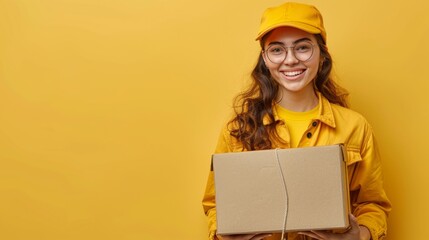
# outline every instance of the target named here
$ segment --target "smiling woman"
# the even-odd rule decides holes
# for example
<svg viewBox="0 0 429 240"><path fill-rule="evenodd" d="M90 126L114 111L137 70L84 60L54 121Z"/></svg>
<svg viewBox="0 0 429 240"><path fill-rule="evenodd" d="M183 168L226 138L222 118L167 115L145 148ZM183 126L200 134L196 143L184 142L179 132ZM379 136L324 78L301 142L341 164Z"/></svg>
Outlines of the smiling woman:
<svg viewBox="0 0 429 240"><path fill-rule="evenodd" d="M331 75L332 61L326 45L326 33L320 12L313 6L296 3L286 3L277 7L267 9L263 15L258 36L261 48L257 63L252 73L252 83L249 88L237 97L235 103L235 115L224 128L218 142L215 153L247 151L282 148L309 147L342 143L345 146L348 158L347 163L352 215L350 215L350 228L347 232L335 233L328 231L294 232L288 234L288 240L313 239L379 240L385 236L387 227L386 220L392 206L384 191L379 155L371 127L361 115L347 108L346 92L334 82ZM216 235L216 205L213 172L210 172L203 201L204 210L209 219L210 239L237 240L282 239L283 235L267 233L224 235Z"/></svg>
<svg viewBox="0 0 429 240"><path fill-rule="evenodd" d="M280 5L284 0L245 1L218 0L214 1L188 0L173 1L153 0L46 0L40 1L18 0L0 0L0 239L15 240L90 240L144 239L171 240L204 239L207 235L207 219L201 210L201 198L220 126L231 113L231 99L252 78L248 76L261 52L260 41L255 41L262 12L266 7ZM402 1L380 0L345 1L341 0L299 0L316 6L324 15L329 52L334 59L335 80L351 92L350 106L366 116L377 136L382 158L385 188L394 205L394 210L388 219L388 240L426 239L426 218L429 212L429 192L424 190L429 184L427 142L429 117L427 65L429 53L429 1L415 0ZM291 146L307 139L308 121L300 118L320 118L319 107L306 112L295 112L276 104L274 111L290 125ZM329 129L345 127L323 114L323 121L316 124ZM323 37L316 33L317 47L323 52ZM265 97L277 90L260 85ZM292 42L282 48L293 54ZM357 161L359 153L352 150L351 155ZM319 135L310 131L312 140ZM317 90L326 89L316 83ZM269 70L262 68L265 77Z"/></svg>
<svg viewBox="0 0 429 240"><path fill-rule="evenodd" d="M262 53L265 65L268 69L272 78L276 81L279 87L278 98L278 102L284 107L291 110L303 112L313 109L318 103L316 93L313 88L312 82L316 77L318 71L320 60L320 50L317 44L316 38L314 35L299 29L291 27L280 27L273 30L264 36L261 41L262 48L267 50ZM296 96L300 96L311 99L302 103L309 103L301 106L294 104L290 105L288 100ZM289 52L284 46L288 46Z"/></svg>

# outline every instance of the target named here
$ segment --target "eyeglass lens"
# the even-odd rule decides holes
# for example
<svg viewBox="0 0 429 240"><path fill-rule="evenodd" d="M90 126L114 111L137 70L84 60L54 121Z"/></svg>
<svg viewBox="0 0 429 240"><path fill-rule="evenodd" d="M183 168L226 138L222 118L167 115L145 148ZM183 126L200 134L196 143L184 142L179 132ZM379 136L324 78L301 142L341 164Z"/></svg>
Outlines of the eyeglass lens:
<svg viewBox="0 0 429 240"><path fill-rule="evenodd" d="M294 57L300 61L306 61L310 59L313 53L313 47L312 43L305 41L303 42L297 43L296 45L289 47L285 47L283 46L278 44L272 45L267 49L266 53L269 60L274 63L281 63L286 59L287 55L290 51L286 50L288 49L292 49L292 53Z"/></svg>

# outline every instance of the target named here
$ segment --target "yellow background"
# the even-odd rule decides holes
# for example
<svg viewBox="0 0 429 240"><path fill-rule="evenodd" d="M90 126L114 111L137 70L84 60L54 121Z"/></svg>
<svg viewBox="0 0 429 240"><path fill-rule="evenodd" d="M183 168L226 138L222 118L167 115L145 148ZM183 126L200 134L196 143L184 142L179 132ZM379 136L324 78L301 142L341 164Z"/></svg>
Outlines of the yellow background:
<svg viewBox="0 0 429 240"><path fill-rule="evenodd" d="M129 239L182 240L206 238L206 220L200 204L209 167L210 156L214 148L220 128L229 115L232 97L245 85L258 53L258 45L254 40L260 16L266 7L281 4L278 0L251 1L143 0L0 0L0 239L14 240ZM373 126L382 151L386 190L393 203L394 209L389 220L389 240L424 239L428 212L428 140L429 109L428 104L429 4L422 0L395 1L389 0L368 0L356 1L325 0L321 1L302 1L317 5L324 15L329 47L334 59L338 79L351 93L352 108L362 113Z"/></svg>

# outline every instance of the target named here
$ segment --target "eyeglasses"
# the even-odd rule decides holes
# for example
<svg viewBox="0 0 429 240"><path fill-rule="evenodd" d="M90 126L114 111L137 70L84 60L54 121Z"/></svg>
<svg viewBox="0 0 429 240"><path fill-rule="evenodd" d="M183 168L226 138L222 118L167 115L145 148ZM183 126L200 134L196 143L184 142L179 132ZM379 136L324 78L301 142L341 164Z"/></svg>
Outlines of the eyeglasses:
<svg viewBox="0 0 429 240"><path fill-rule="evenodd" d="M266 56L272 63L277 64L284 62L287 56L287 54L291 51L288 49L292 49L292 53L294 57L298 60L303 62L307 61L312 57L314 49L314 45L311 42L307 41L302 41L304 42L300 42L295 45L288 47L286 47L282 45L277 44L269 46L266 51L263 52L267 55Z"/></svg>

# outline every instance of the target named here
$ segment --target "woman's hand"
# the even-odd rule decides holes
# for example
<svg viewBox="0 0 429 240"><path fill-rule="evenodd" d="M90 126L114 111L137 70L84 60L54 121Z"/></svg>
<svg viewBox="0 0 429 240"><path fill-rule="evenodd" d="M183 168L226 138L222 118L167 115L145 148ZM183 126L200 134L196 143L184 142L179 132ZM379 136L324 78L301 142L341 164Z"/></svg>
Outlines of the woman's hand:
<svg viewBox="0 0 429 240"><path fill-rule="evenodd" d="M356 217L354 217L351 213L349 216L351 228L347 232L343 233L333 233L325 231L316 231L304 232L300 232L298 233L304 235L320 240L370 240L370 234L369 230L365 227L358 224Z"/></svg>
<svg viewBox="0 0 429 240"><path fill-rule="evenodd" d="M244 234L242 235L216 235L219 240L263 240L264 238L272 236L272 234Z"/></svg>

